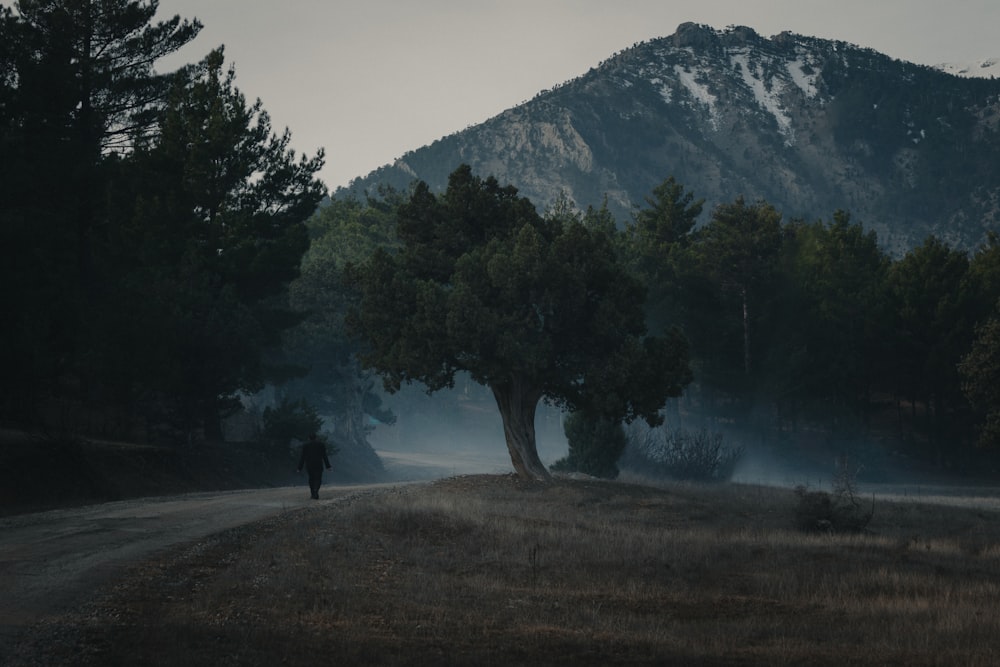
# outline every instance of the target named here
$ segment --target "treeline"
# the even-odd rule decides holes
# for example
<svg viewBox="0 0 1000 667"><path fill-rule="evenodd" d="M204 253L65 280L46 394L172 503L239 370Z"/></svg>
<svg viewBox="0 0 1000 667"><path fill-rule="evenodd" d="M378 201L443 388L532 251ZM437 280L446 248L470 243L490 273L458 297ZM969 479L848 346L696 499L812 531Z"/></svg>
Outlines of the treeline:
<svg viewBox="0 0 1000 667"><path fill-rule="evenodd" d="M702 227L693 227L703 205L670 178L657 188L625 230L623 252L650 288L649 315L653 326L680 325L691 343L696 382L687 394L687 407L701 416L759 431L772 439L784 437L793 445L804 430L819 430L826 441L889 449L937 466L973 471L996 442L1000 372L997 306L1000 295L1000 239L994 235L972 254L933 237L896 259L880 248L877 237L840 211L827 221L783 220L780 212L766 202L748 203L741 198L716 208Z"/></svg>
<svg viewBox="0 0 1000 667"><path fill-rule="evenodd" d="M297 157L289 147L290 133L275 133L260 102L248 102L235 85L234 69L225 65L221 47L199 62L164 75L154 69L156 62L190 42L202 27L197 21L155 20L157 2L128 0L23 0L0 8L0 303L0 417L5 422L148 438L154 427L182 440L197 432L218 437L221 417L235 405L237 395L282 380L294 371L275 351L283 333L304 319L288 305L287 287L296 276L309 241L305 223L326 191L315 177L324 155Z"/></svg>
<svg viewBox="0 0 1000 667"><path fill-rule="evenodd" d="M158 428L174 439L220 436L220 419L238 405L238 395L275 385L286 409L301 405L334 416L346 439L364 438L372 418L392 420L380 405L375 381L357 362L358 343L345 335L345 318L357 299L344 278L346 266L364 262L378 248L396 248L396 213L407 197L389 190L364 201L336 200L316 212L325 187L315 178L324 156L295 156L288 132L274 133L262 104L245 100L219 48L198 63L161 75L153 63L190 42L201 28L197 21L154 21L156 3L124 0L26 0L0 9L0 167L0 419L6 424L54 425L65 421L73 429L150 438ZM618 256L646 286L649 333L656 335L676 326L689 340L694 381L668 418L726 424L795 446L805 431L890 448L938 466L970 470L987 459L1000 438L1000 239L994 236L972 253L933 237L901 258L888 256L872 233L839 211L826 221L785 220L771 204L737 199L710 212L701 226L703 203L670 178L654 190L629 221L616 221L605 206L581 212L559 201L544 214L602 228L614 239Z"/></svg>
<svg viewBox="0 0 1000 667"><path fill-rule="evenodd" d="M810 439L839 452L876 460L879 452L896 452L928 465L956 471L982 471L979 464L992 463L997 442L1000 375L1000 238L994 236L972 254L932 237L899 259L880 248L877 236L841 211L824 221L785 220L771 204L738 199L713 210L699 227L703 204L670 177L652 192L630 221L617 222L606 207L579 212L564 201L555 203L545 214L609 231L621 259L647 287L647 316L651 335L677 326L689 341L695 380L666 417L669 423L741 434L742 438L793 448ZM319 279L339 281L344 264L362 259L378 246L393 247L394 208L404 199L391 191L365 202L336 201L309 221L314 238L298 289Z"/></svg>

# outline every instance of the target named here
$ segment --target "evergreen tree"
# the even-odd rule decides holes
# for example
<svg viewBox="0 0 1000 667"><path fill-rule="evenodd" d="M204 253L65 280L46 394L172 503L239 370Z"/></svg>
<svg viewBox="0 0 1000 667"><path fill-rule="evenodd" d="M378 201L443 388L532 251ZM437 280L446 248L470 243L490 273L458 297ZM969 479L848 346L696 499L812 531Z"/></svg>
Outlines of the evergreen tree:
<svg viewBox="0 0 1000 667"><path fill-rule="evenodd" d="M634 221L626 226L627 253L630 263L649 290L647 310L652 331L657 331L671 324L685 326L691 321L690 311L700 306L692 301L692 284L690 276L691 259L689 249L691 237L695 224L702 211L704 200L694 200L694 196L670 177L654 189L651 196L646 198L647 207L636 212Z"/></svg>
<svg viewBox="0 0 1000 667"><path fill-rule="evenodd" d="M893 377L897 386L897 394L909 402L913 423L921 425L926 453L941 463L951 460L956 447L945 448L948 433L964 405L958 371L960 359L970 348L973 339L975 322L974 291L970 290L967 278L969 263L967 254L932 236L892 266L887 280L894 310Z"/></svg>
<svg viewBox="0 0 1000 667"><path fill-rule="evenodd" d="M962 379L962 388L965 395L979 414L982 421L979 427L978 443L994 449L1000 444L1000 317L995 315L976 328L976 336L969 352L963 357L959 367ZM1000 302L998 302L996 312L1000 312Z"/></svg>
<svg viewBox="0 0 1000 667"><path fill-rule="evenodd" d="M94 256L98 230L106 230L107 159L112 153L125 154L137 141L153 135L171 76L156 74L154 63L193 39L201 25L176 18L153 24L156 2L116 0L23 0L0 12L0 145L4 151L0 169L0 279L9 287L0 305L7 321L0 335L0 362L4 369L1 391L8 414L29 420L43 395L78 387L85 397L96 393L88 366L86 342L102 324L93 317L93 305L98 289Z"/></svg>
<svg viewBox="0 0 1000 667"><path fill-rule="evenodd" d="M787 226L784 238L786 256L782 279L786 286L780 292L783 300L772 319L771 337L774 342L768 363L783 369L782 397L786 403L814 406L813 415L865 417L875 390L887 388L883 379L888 371L885 363L889 349L890 329L886 282L890 259L880 247L875 234L850 221L849 214L837 211L830 222L798 223Z"/></svg>
<svg viewBox="0 0 1000 667"><path fill-rule="evenodd" d="M128 158L119 162L114 197L116 218L103 248L109 291L101 315L120 326L102 341L90 341L102 353L97 363L113 367L117 358L130 356L128 383L140 383L148 395L148 405L172 405L172 419L185 430L201 425L209 436L219 436L219 414L234 403L236 392L258 390L266 381L281 377L281 369L268 368L266 352L281 343L281 333L302 320L287 304L287 285L298 276L301 257L310 244L305 223L324 194L324 186L313 177L322 164L322 154L300 158L288 147L291 133L275 134L259 100L249 105L234 84L234 70L225 70L221 48L207 56L192 79L177 82L163 117L161 135L148 147L140 147ZM123 314L122 304L132 307Z"/></svg>
<svg viewBox="0 0 1000 667"><path fill-rule="evenodd" d="M702 330L690 334L704 350L704 356L715 356L721 363L706 381L722 386L752 392L756 353L761 352L754 336L755 329L762 316L777 274L782 240L781 214L772 206L763 201L750 205L740 197L733 203L718 206L708 224L699 229L693 243L698 265L711 292L703 313ZM720 309L713 313L712 302ZM731 336L738 332L738 342Z"/></svg>

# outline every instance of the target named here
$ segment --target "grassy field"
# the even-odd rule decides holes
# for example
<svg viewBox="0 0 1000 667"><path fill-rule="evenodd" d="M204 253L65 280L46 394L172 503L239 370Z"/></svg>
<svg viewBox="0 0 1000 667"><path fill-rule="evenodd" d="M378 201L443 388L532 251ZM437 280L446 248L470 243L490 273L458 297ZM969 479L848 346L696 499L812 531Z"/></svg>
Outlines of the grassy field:
<svg viewBox="0 0 1000 667"><path fill-rule="evenodd" d="M143 564L90 607L52 623L36 648L39 664L108 665L583 665L994 665L1000 663L1000 515L989 509L878 500L867 534L806 534L793 528L797 497L789 490L750 486L645 485L565 480L543 486L499 475L458 477L329 501L275 520L232 531L158 561Z"/></svg>

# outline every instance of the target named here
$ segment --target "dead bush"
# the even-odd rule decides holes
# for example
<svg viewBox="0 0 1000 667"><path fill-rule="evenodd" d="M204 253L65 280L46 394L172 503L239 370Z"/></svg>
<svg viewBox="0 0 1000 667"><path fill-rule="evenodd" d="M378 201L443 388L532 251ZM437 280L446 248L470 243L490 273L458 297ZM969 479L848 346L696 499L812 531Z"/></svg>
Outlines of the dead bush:
<svg viewBox="0 0 1000 667"><path fill-rule="evenodd" d="M856 479L861 467L851 465L845 458L838 461L830 492L811 490L803 484L794 488L799 500L795 512L795 524L800 530L832 533L853 532L862 532L866 530L874 514L874 496L870 506L866 506L857 495Z"/></svg>
<svg viewBox="0 0 1000 667"><path fill-rule="evenodd" d="M722 482L730 480L736 464L742 456L743 448L724 444L722 434L705 430L687 431L682 429L648 428L634 425L630 431L625 456L622 461L622 466L643 474L687 481Z"/></svg>

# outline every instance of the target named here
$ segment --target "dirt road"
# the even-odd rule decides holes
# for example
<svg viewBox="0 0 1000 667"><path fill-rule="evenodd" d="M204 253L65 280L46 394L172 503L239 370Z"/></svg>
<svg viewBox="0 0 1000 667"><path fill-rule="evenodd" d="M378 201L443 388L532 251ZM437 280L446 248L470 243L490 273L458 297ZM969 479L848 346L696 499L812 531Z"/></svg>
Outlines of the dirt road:
<svg viewBox="0 0 1000 667"><path fill-rule="evenodd" d="M296 487L211 493L134 500L10 517L0 519L0 664L7 648L18 635L41 622L49 615L61 612L85 601L102 585L114 580L128 564L170 547L198 540L218 532L318 503L328 503L352 494L386 485L324 486L320 501L311 501L306 487Z"/></svg>

